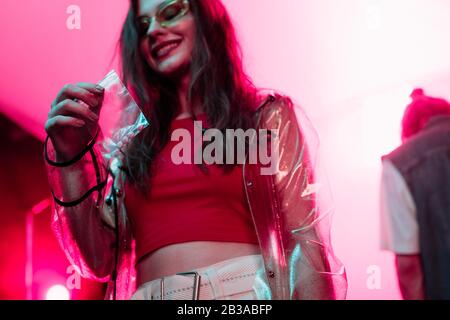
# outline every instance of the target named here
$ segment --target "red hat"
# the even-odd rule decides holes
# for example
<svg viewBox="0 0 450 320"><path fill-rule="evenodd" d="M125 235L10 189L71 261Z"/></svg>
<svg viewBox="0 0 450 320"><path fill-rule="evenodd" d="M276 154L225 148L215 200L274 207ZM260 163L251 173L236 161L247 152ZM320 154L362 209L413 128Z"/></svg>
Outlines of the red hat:
<svg viewBox="0 0 450 320"><path fill-rule="evenodd" d="M405 140L418 133L428 122L431 118L442 115L450 115L450 104L444 99L427 96L422 88L417 88L411 93L412 102L407 107L404 114L402 122L402 139Z"/></svg>

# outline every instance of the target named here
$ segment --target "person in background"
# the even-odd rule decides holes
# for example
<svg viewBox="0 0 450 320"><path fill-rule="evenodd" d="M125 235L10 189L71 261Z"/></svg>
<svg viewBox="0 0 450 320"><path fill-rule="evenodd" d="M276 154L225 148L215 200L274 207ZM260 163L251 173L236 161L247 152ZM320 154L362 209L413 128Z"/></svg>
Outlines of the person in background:
<svg viewBox="0 0 450 320"><path fill-rule="evenodd" d="M396 253L396 267L402 296L406 300L437 299L450 299L450 104L442 99L427 96L422 89L416 89L412 95L412 103L408 105L402 120L402 145L394 151L382 158L381 207L381 248Z"/></svg>

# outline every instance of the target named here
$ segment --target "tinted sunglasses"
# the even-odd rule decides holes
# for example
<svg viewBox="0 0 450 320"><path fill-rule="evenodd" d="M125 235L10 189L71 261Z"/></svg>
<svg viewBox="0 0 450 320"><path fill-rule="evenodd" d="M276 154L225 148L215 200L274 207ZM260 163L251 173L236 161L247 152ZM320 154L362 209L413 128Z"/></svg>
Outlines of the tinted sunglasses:
<svg viewBox="0 0 450 320"><path fill-rule="evenodd" d="M138 18L136 23L138 32L140 36L144 36L147 32L152 23L152 20L156 20L160 25L160 26L165 28L174 24L177 22L189 12L189 4L188 0L168 0L161 4L158 8L156 13L154 17L143 16Z"/></svg>

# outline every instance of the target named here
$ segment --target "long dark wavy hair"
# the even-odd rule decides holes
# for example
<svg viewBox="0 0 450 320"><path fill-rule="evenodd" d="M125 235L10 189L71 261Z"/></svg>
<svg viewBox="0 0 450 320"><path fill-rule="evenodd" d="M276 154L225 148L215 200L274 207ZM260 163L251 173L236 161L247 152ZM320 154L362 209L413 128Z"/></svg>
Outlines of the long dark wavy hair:
<svg viewBox="0 0 450 320"><path fill-rule="evenodd" d="M257 99L256 90L243 68L241 49L236 38L235 30L226 9L220 0L189 0L190 8L196 24L195 42L190 65L191 79L188 96L189 103L195 99L200 102L211 126L220 130L241 128L245 130L253 126L251 114ZM136 23L139 1L131 0L131 6L122 30L120 45L124 82L132 92L151 125L139 135L131 145L125 156L128 181L145 195L151 186L151 172L150 168L155 157L170 140L169 129L179 104L176 85L169 79L162 77L150 68L140 50L140 38Z"/></svg>

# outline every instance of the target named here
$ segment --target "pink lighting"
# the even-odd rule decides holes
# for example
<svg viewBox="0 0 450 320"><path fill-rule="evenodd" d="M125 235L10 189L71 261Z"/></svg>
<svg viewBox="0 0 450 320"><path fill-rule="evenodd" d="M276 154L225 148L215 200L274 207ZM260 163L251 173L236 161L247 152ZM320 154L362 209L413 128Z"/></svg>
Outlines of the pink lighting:
<svg viewBox="0 0 450 320"><path fill-rule="evenodd" d="M362 113L362 136L363 156L366 163L375 167L379 165L380 158L384 155L395 149L401 142L400 135L400 124L405 106L411 101L409 96L413 89L412 87L406 86L401 88L367 98L363 104Z"/></svg>
<svg viewBox="0 0 450 320"><path fill-rule="evenodd" d="M51 287L50 287L47 292L45 298L45 300L70 300L70 296L69 292L65 286L61 285L55 285Z"/></svg>
<svg viewBox="0 0 450 320"><path fill-rule="evenodd" d="M423 87L428 94L450 99L450 40L450 0L347 0L343 1L311 0L222 0L236 24L243 51L245 67L257 86L276 89L289 95L304 108L320 136L322 156L335 203L331 235L335 253L346 267L349 285L348 299L400 299L393 254L379 250L379 207L380 157L400 144L400 120L413 87ZM0 12L0 39L3 47L0 53L0 113L40 140L45 138L44 125L52 101L63 85L82 81L97 82L113 68L117 70L116 45L129 0L60 0L32 1L2 0ZM10 224L0 230L0 254L3 266L0 270L0 299L18 298L57 300L77 299L77 292L57 283L64 283L71 274L65 273L67 262L51 233L49 220L50 192L40 195L40 188L31 202L24 205L19 191L16 199L1 199L0 214L9 218ZM39 271L57 268L61 279L52 274L40 277ZM15 166L37 166L36 162L23 162ZM279 252L279 243L272 240L272 251ZM62 256L52 261L54 252ZM11 187L5 183L3 190Z"/></svg>
<svg viewBox="0 0 450 320"><path fill-rule="evenodd" d="M49 198L47 198L36 204L31 210L34 215L40 214L41 213L45 210L50 207L51 203L51 199Z"/></svg>

